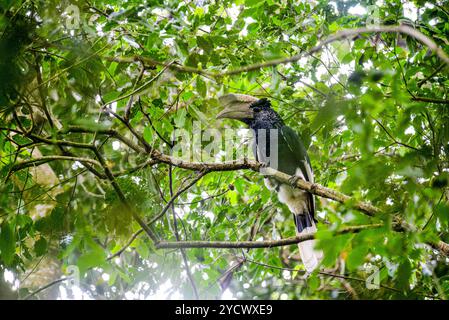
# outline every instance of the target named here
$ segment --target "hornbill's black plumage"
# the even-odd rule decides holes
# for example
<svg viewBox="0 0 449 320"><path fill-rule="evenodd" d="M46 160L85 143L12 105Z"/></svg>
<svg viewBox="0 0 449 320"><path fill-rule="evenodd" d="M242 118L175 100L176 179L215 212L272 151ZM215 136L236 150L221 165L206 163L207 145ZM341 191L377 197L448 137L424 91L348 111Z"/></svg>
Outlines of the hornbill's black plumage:
<svg viewBox="0 0 449 320"><path fill-rule="evenodd" d="M255 136L253 150L257 160L272 167L271 161L274 152L277 152L277 161L275 169L290 175L298 177L313 183L314 179L309 157L302 141L298 134L284 123L280 117L271 107L270 102L266 99L258 99L249 95L235 94L227 94L219 99L224 108L216 117L221 118L237 119L248 125L253 131ZM280 183L272 178L265 178L265 184L268 189L277 191L279 201L285 203L293 214L296 227L297 234L312 233L316 231L315 221L315 203L313 195L306 191L295 188L287 184ZM318 266L322 257L322 252L314 249L314 240L309 240L298 244L302 260L307 271L311 272ZM277 134L277 140L270 140L270 129L272 135Z"/></svg>

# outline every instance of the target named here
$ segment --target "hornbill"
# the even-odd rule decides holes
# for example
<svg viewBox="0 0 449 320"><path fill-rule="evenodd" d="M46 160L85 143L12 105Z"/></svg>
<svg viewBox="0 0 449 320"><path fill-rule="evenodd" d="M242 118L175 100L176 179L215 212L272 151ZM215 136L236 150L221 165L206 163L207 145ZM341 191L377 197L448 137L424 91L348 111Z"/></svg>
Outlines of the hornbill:
<svg viewBox="0 0 449 320"><path fill-rule="evenodd" d="M282 119L271 107L270 101L266 98L260 99L248 95L238 94L228 94L219 98L220 103L224 108L216 117L220 118L237 119L248 125L253 132L254 138L253 150L255 158L269 167L274 167L271 163L275 152L277 152L277 162L274 169L295 177L313 183L314 179L309 157L302 141L298 134L291 128L285 125ZM273 178L268 177L264 179L267 189L276 191L279 201L286 204L293 214L297 234L312 233L316 232L315 205L314 195L306 191L295 188L287 184L279 182ZM322 257L322 251L314 249L314 239L298 243L301 258L308 273L312 272L319 264ZM273 134L277 136L277 140L272 138Z"/></svg>

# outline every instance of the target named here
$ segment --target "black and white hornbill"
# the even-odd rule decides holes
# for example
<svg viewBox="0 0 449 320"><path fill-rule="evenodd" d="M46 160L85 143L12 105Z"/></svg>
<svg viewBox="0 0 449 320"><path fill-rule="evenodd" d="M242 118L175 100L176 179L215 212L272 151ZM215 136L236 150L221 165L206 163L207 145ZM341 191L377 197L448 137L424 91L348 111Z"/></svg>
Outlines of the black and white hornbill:
<svg viewBox="0 0 449 320"><path fill-rule="evenodd" d="M277 152L277 163L274 169L313 183L314 179L309 157L302 141L298 134L284 123L280 117L271 107L269 100L256 98L248 95L238 94L229 94L219 98L220 103L224 108L216 117L240 120L251 128L255 137L253 148L255 159L270 166L270 162L273 152ZM312 233L316 232L315 217L315 201L313 195L306 191L295 188L287 184L280 183L273 178L268 177L264 179L267 188L276 191L280 202L285 203L293 214L296 227L297 234ZM314 240L309 240L298 244L301 258L307 271L312 272L319 264L322 257L322 251L314 249ZM273 143L274 140L270 140L270 131L277 135L277 143Z"/></svg>

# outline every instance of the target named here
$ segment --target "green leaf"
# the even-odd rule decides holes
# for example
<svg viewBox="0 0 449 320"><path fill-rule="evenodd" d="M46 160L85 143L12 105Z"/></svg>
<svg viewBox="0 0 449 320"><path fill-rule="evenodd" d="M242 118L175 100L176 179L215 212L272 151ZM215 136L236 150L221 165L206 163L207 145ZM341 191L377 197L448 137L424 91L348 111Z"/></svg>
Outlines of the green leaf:
<svg viewBox="0 0 449 320"><path fill-rule="evenodd" d="M308 288L311 292L313 292L318 289L318 288L320 284L320 279L315 275L311 275L308 280L307 282Z"/></svg>
<svg viewBox="0 0 449 320"><path fill-rule="evenodd" d="M186 120L186 117L187 113L185 108L178 110L177 114L176 112L176 117L174 120L175 124L177 128L183 128L185 124Z"/></svg>
<svg viewBox="0 0 449 320"><path fill-rule="evenodd" d="M435 209L436 215L438 218L442 226L446 229L449 227L449 205L441 203L437 205Z"/></svg>
<svg viewBox="0 0 449 320"><path fill-rule="evenodd" d="M201 97L206 97L207 93L207 88L205 83L201 78L197 78L196 85L197 90Z"/></svg>
<svg viewBox="0 0 449 320"><path fill-rule="evenodd" d="M48 244L45 238L41 237L40 239L36 241L34 246L34 250L37 256L40 256L46 253L48 245Z"/></svg>
<svg viewBox="0 0 449 320"><path fill-rule="evenodd" d="M409 289L409 287L410 281L409 281L412 274L412 267L410 262L409 259L405 258L400 264L398 268L398 272L397 276L398 284L399 287L405 290Z"/></svg>
<svg viewBox="0 0 449 320"><path fill-rule="evenodd" d="M144 128L143 136L146 142L150 143L150 145L153 141L153 129L150 127L148 126Z"/></svg>
<svg viewBox="0 0 449 320"><path fill-rule="evenodd" d="M2 222L0 229L0 255L1 259L6 266L12 266L15 254L15 234L13 225L7 222Z"/></svg>
<svg viewBox="0 0 449 320"><path fill-rule="evenodd" d="M196 40L198 45L198 46L204 50L206 54L210 54L214 47L212 42L204 37L202 36L198 36Z"/></svg>
<svg viewBox="0 0 449 320"><path fill-rule="evenodd" d="M347 263L347 267L351 270L355 270L361 265L362 265L368 252L368 248L366 243L359 243L357 247L354 248L350 251L346 261Z"/></svg>
<svg viewBox="0 0 449 320"><path fill-rule="evenodd" d="M90 251L86 253L85 253L78 258L77 265L80 271L80 274L84 274L87 270L93 267L98 267L102 266L105 262L106 254L102 251L97 250L93 251Z"/></svg>
<svg viewBox="0 0 449 320"><path fill-rule="evenodd" d="M303 264L298 264L294 267L294 271L292 273L292 279L295 279L297 276L299 271L304 271L305 269Z"/></svg>

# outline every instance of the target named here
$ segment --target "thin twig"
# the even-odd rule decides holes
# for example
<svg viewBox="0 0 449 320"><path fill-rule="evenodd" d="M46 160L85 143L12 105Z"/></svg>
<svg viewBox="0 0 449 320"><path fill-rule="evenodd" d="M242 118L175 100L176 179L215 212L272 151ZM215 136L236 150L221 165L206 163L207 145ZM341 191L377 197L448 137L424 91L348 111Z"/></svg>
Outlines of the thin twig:
<svg viewBox="0 0 449 320"><path fill-rule="evenodd" d="M56 284L60 283L64 281L69 280L69 278L65 277L64 278L58 279L53 281L38 289L28 295L24 298L24 300L28 300L35 295L44 290Z"/></svg>
<svg viewBox="0 0 449 320"><path fill-rule="evenodd" d="M203 171L194 178L191 182L181 189L176 192L167 203L161 212L151 219L149 223L147 223L151 225L161 218L179 196L187 190L208 173L208 171Z"/></svg>
<svg viewBox="0 0 449 320"><path fill-rule="evenodd" d="M147 234L154 243L158 243L159 241L151 227L146 224L139 216L133 207L129 203L120 187L117 183L112 173L108 167L103 157L99 151L95 147L94 151L100 163L103 168L106 175L111 184L118 196L120 200L127 210L131 213L133 217L136 221Z"/></svg>
<svg viewBox="0 0 449 320"><path fill-rule="evenodd" d="M101 106L101 109L103 109L109 105L113 103L130 97L138 93L147 87L153 82L161 76L165 71L168 68L174 63L172 62L167 63L162 70L152 78L148 81L143 84L129 93L114 99L105 103L105 104Z"/></svg>
<svg viewBox="0 0 449 320"><path fill-rule="evenodd" d="M203 172L199 175L183 188L179 190L178 191L177 193L172 196L163 209L158 215L152 218L148 224L149 225L153 224L161 218L179 196L187 190L203 177L208 172ZM132 243L144 230L140 229L131 236L131 237L123 247L118 251L106 259L109 260L122 254Z"/></svg>

